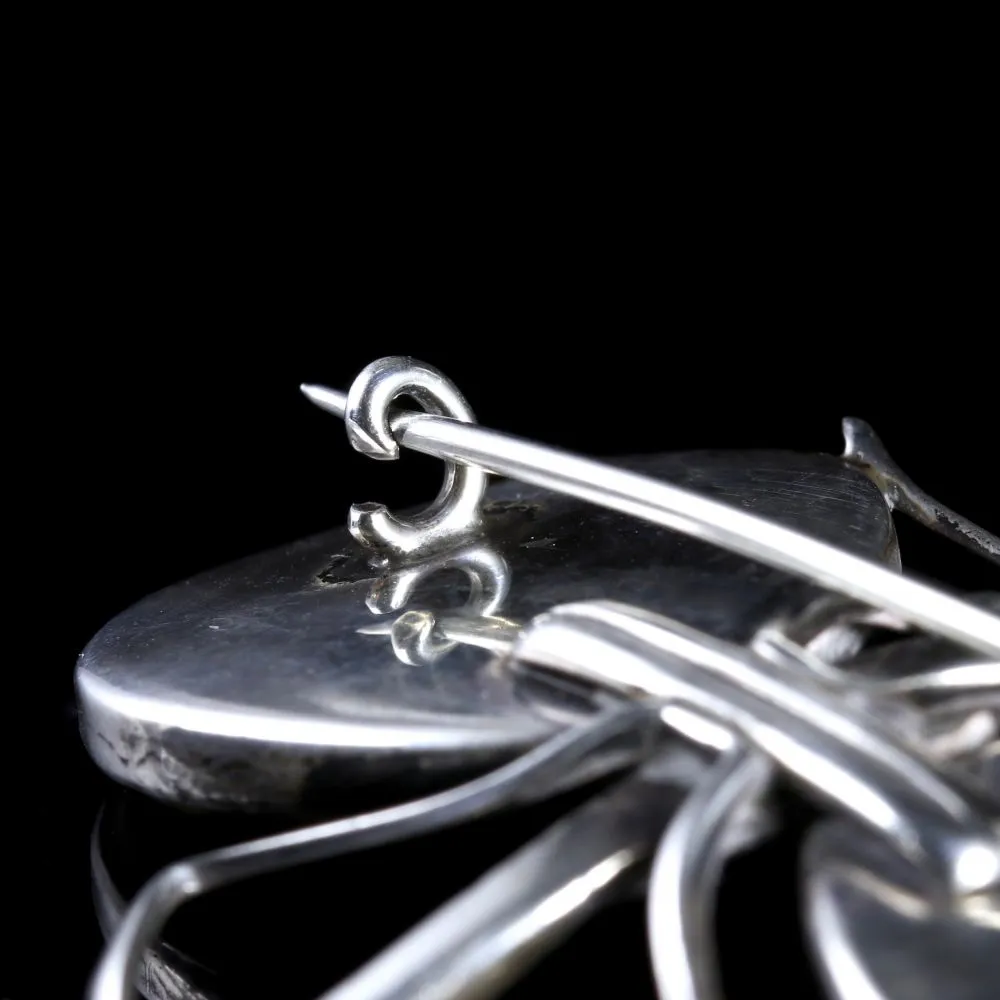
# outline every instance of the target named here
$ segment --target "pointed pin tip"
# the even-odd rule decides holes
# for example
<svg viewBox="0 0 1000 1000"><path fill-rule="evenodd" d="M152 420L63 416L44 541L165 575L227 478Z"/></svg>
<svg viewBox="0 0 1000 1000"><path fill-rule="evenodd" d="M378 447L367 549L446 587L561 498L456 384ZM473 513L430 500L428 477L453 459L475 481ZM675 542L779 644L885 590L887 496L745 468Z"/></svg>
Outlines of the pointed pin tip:
<svg viewBox="0 0 1000 1000"><path fill-rule="evenodd" d="M303 382L299 387L304 396L319 407L342 418L346 411L346 394L323 386Z"/></svg>

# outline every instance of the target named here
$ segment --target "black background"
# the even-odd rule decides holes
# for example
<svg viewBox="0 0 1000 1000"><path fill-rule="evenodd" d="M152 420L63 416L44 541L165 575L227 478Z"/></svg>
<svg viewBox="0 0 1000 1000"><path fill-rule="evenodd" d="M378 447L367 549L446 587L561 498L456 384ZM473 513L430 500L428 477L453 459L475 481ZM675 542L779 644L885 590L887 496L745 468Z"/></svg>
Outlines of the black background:
<svg viewBox="0 0 1000 1000"><path fill-rule="evenodd" d="M810 156L755 169L691 152L670 178L630 132L599 165L582 129L574 139L532 134L510 148L480 132L463 155L445 156L414 124L388 153L336 133L333 152L316 152L272 108L264 140L245 109L239 130L213 114L142 128L126 115L78 125L73 157L82 165L54 197L62 208L45 226L44 281L23 339L26 352L5 378L19 400L11 429L11 552L21 552L9 614L8 803L4 820L13 866L6 907L16 924L4 950L9 998L78 996L100 944L88 889L87 838L108 785L87 760L77 738L72 689L73 658L103 622L140 597L201 569L341 522L351 501L376 499L396 506L434 496L440 473L432 460L407 455L397 464L373 463L350 451L341 425L300 398L302 380L345 388L364 363L386 354L409 354L437 365L461 387L483 424L591 455L709 447L769 447L839 452L842 415L869 419L901 465L930 493L996 532L996 281L968 233L984 224L971 171L957 188L915 173L910 161L845 161L826 174ZM903 555L916 569L975 589L997 585L990 567L903 523Z"/></svg>

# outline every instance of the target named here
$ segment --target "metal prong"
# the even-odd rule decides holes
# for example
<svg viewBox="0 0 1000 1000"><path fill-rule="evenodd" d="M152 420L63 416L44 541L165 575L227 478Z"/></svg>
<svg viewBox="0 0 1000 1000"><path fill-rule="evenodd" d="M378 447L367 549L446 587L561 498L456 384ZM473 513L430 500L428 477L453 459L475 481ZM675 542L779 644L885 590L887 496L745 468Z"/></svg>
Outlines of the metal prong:
<svg viewBox="0 0 1000 1000"><path fill-rule="evenodd" d="M918 487L890 456L879 438L870 425L858 418L845 418L842 422L845 445L844 459L861 469L881 491L891 509L898 510L944 536L995 562L1000 564L1000 539L939 502Z"/></svg>
<svg viewBox="0 0 1000 1000"><path fill-rule="evenodd" d="M342 419L346 413L347 399L347 394L319 385L302 383L299 387L304 396L311 402L320 408Z"/></svg>

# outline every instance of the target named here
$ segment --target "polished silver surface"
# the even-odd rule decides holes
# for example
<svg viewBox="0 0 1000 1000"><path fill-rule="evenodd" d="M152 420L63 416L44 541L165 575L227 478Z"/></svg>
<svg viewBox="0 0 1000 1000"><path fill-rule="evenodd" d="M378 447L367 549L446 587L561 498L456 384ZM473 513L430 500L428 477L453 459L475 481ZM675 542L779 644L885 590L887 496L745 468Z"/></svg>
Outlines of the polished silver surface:
<svg viewBox="0 0 1000 1000"><path fill-rule="evenodd" d="M779 610L803 608L820 592L809 584L696 539L564 496L512 482L493 483L483 504L483 532L465 547L419 560L373 565L345 528L330 531L203 574L145 599L113 620L91 641L78 662L77 679L84 738L93 757L113 778L166 800L204 808L279 809L336 805L344 808L374 784L387 801L421 793L495 766L593 710L585 700L561 698L558 713L542 712L518 679L494 667L489 650L511 636L504 622L523 623L556 604L614 594L733 641L744 641ZM865 475L834 457L773 452L696 452L622 459L623 466L756 511L866 558L897 565L895 536L884 500ZM407 611L430 612L466 626L451 638L432 631L428 666L409 667L421 645L391 640L392 622ZM478 629L485 651L468 643L469 628Z"/></svg>
<svg viewBox="0 0 1000 1000"><path fill-rule="evenodd" d="M949 906L936 899L916 873L862 830L843 821L827 821L816 827L809 837L803 857L804 905L811 946L832 1000L993 1000L1000 986L1000 912L996 898L980 898L964 906Z"/></svg>
<svg viewBox="0 0 1000 1000"><path fill-rule="evenodd" d="M462 462L575 497L706 540L734 552L810 580L823 587L901 617L905 621L989 655L1000 656L1000 619L926 584L892 573L876 564L750 512L712 500L679 487L544 446L446 418L408 413L395 416L390 429L395 442L450 462ZM305 396L322 408L343 418L347 410L347 396L325 387L302 386Z"/></svg>

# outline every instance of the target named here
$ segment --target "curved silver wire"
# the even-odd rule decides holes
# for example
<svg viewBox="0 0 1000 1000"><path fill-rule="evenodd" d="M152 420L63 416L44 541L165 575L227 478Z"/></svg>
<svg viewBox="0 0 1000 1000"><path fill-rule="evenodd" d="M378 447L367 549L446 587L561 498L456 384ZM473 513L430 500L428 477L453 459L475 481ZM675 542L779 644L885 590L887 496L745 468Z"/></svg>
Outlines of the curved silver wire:
<svg viewBox="0 0 1000 1000"><path fill-rule="evenodd" d="M863 830L848 822L825 819L807 833L802 862L802 906L813 957L830 995L841 1000L936 1000L941 997L983 1000L994 995L1000 971L1000 900L996 894L973 896L956 906L944 905L922 886L921 872L904 868ZM903 638L910 672L895 676L868 676L863 671L872 664L828 665L787 635L784 626L802 642L818 638L829 625L809 611L797 622L779 623L759 633L754 648L781 667L817 676L851 698L878 702L880 715L910 708L910 743L925 754L958 766L963 772L979 778L988 794L997 795L1000 785L989 766L990 742L997 734L996 712L989 709L1000 691L997 663L956 663L957 652L943 643ZM903 666L903 658L889 646L880 649Z"/></svg>
<svg viewBox="0 0 1000 1000"><path fill-rule="evenodd" d="M661 616L606 600L564 605L531 621L513 647L514 662L540 667L630 696L682 702L741 735L814 793L887 838L906 859L931 874L938 891L956 899L1000 888L1000 851L991 804L980 801L975 790L937 772L930 762L900 741L873 712L839 697L804 673L794 683L745 647L735 646Z"/></svg>
<svg viewBox="0 0 1000 1000"><path fill-rule="evenodd" d="M677 807L683 790L661 784L640 773L595 797L517 851L405 933L372 960L322 996L321 1000L483 1000L497 997L600 908L628 893L662 830Z"/></svg>
<svg viewBox="0 0 1000 1000"><path fill-rule="evenodd" d="M1000 661L967 661L960 651L939 640L913 636L852 659L853 654L832 662L816 651L829 646L828 636L841 630L877 624L899 629L899 623L877 619L870 610L844 599L827 597L816 602L792 619L780 618L760 630L751 643L756 653L779 666L798 672L803 670L857 704L870 704L915 749L937 759L961 759L964 764L974 763L984 746L1000 734ZM1000 598L992 592L970 595L970 601L993 610L1000 605ZM886 659L895 666L885 670Z"/></svg>
<svg viewBox="0 0 1000 1000"><path fill-rule="evenodd" d="M735 812L757 798L775 770L765 756L741 743L722 754L687 798L667 828L656 851L647 888L647 930L656 985L661 1000L716 1000L722 996L716 969L713 924L715 895L727 852L727 838Z"/></svg>
<svg viewBox="0 0 1000 1000"><path fill-rule="evenodd" d="M813 538L745 511L651 478L483 428L438 416L409 412L389 421L394 442L453 463L463 463L576 497L687 534L817 583L821 586L880 609L988 656L1000 656L1000 618L939 590ZM316 405L343 418L349 409L346 395L321 386L302 385L302 392Z"/></svg>
<svg viewBox="0 0 1000 1000"><path fill-rule="evenodd" d="M357 377L347 393L343 414L350 443L357 451L379 460L395 460L400 452L389 420L391 404L401 395L411 396L428 412L468 423L476 421L472 410L454 385L435 367L404 357L387 357L369 364ZM448 545L472 532L479 524L479 506L487 483L485 473L477 467L446 462L444 482L437 498L425 511L410 521L391 514L384 505L375 503L354 504L350 510L349 527L353 536L363 545L389 554L417 556Z"/></svg>
<svg viewBox="0 0 1000 1000"><path fill-rule="evenodd" d="M531 801L547 794L592 753L629 733L642 737L647 755L653 748L653 737L660 729L655 712L646 706L628 705L604 714L592 723L563 732L509 764L482 777L449 790L405 804L255 840L192 857L163 869L140 890L104 951L89 988L87 1000L129 1000L141 958L177 907L191 898L230 883L290 867L396 841L447 827L520 802Z"/></svg>
<svg viewBox="0 0 1000 1000"><path fill-rule="evenodd" d="M190 982L188 977L179 969L174 967L165 949L148 949L141 958L137 978L141 980L141 992L151 1000L220 1000L213 994L207 993ZM111 937L127 909L127 905L120 895L112 880L99 850L99 833L101 818L100 813L91 835L90 859L94 901L100 930L106 938Z"/></svg>
<svg viewBox="0 0 1000 1000"><path fill-rule="evenodd" d="M903 867L863 830L845 820L823 819L808 832L801 856L801 905L812 956L832 1000L993 1000L1000 980L1000 910L995 899L980 899L971 907L941 907L927 897L917 872Z"/></svg>
<svg viewBox="0 0 1000 1000"><path fill-rule="evenodd" d="M673 749L651 759L641 770L571 813L418 924L321 999L326 1000L485 1000L501 995L520 976L601 907L643 886L641 877L665 826L673 822L678 810L705 777L706 762L694 756L683 760ZM775 828L773 809L757 808L742 814L718 845L727 856L754 846Z"/></svg>
<svg viewBox="0 0 1000 1000"><path fill-rule="evenodd" d="M990 662L946 665L892 678L869 677L851 665L831 664L814 654L810 648L798 645L778 625L760 629L751 646L758 655L797 678L804 673L816 679L834 695L878 716L914 752L943 763L980 752L990 740L1000 735L1000 665Z"/></svg>
<svg viewBox="0 0 1000 1000"><path fill-rule="evenodd" d="M725 854L721 844L730 818L759 799L776 771L769 761L751 747L736 745L724 753L687 800L666 831L656 854L647 890L648 935L657 988L662 1000L717 1000L721 997L712 942L711 909ZM922 672L900 679L899 691L884 691L874 682L869 686L880 696L941 689L979 692L996 681L993 664L973 664ZM843 694L854 694L849 671L825 664L807 649L794 643L778 644L784 637L779 627L762 628L753 647L764 653L773 642L781 655L775 665L804 667L826 681L834 679ZM963 739L953 734L931 743L922 728L919 735L921 749L942 760L973 754L977 759L989 750L984 737L992 728ZM816 946L825 965L837 949L827 940ZM834 961L837 971L824 970L842 981L844 961ZM887 699L880 708L903 709ZM955 928L962 917L946 917ZM881 994L879 1000L895 1000ZM789 673L789 680L801 675Z"/></svg>
<svg viewBox="0 0 1000 1000"><path fill-rule="evenodd" d="M990 699L1000 696L1000 661L984 661L968 663L955 663L897 678L879 679L862 679L866 685L886 695L931 695L947 700L953 697L977 695Z"/></svg>

